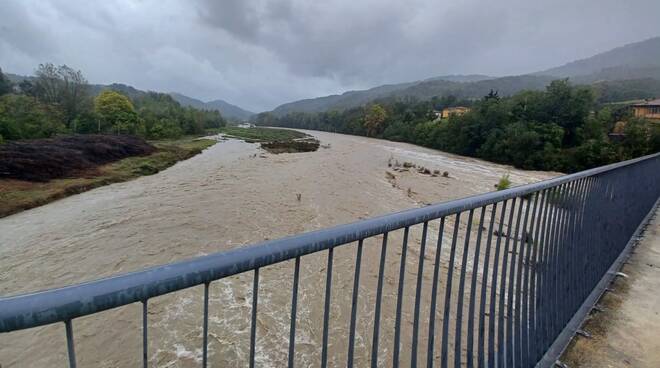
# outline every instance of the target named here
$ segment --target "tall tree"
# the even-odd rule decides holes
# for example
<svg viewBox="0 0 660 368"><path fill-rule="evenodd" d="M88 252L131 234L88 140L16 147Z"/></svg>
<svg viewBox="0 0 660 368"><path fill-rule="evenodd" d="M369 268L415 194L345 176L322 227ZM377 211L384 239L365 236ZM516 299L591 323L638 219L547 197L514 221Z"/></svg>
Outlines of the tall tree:
<svg viewBox="0 0 660 368"><path fill-rule="evenodd" d="M89 110L91 106L89 88L87 81L79 70L74 70L66 65L56 66L50 63L40 64L35 73L37 78L34 84L34 92L37 98L42 102L57 106L62 110L66 126L75 132L77 127L75 126L76 118L84 111Z"/></svg>
<svg viewBox="0 0 660 368"><path fill-rule="evenodd" d="M368 107L364 119L364 125L367 131L367 136L374 136L380 132L383 128L383 124L387 118L387 113L383 107L378 104L374 104Z"/></svg>
<svg viewBox="0 0 660 368"><path fill-rule="evenodd" d="M11 82L3 73L1 67L0 69L0 95L6 94L12 92L13 86Z"/></svg>
<svg viewBox="0 0 660 368"><path fill-rule="evenodd" d="M135 134L141 131L138 116L131 101L126 96L114 91L109 90L105 90L98 95L95 99L94 104L95 111L98 116L98 132L110 130L119 134L124 133L128 133Z"/></svg>

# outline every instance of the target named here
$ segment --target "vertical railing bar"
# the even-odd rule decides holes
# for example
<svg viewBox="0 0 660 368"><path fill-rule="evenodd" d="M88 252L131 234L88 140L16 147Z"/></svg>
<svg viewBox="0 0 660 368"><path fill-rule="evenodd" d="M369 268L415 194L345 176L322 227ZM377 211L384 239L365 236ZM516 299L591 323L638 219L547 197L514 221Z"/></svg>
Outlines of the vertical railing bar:
<svg viewBox="0 0 660 368"><path fill-rule="evenodd" d="M533 297L534 286L531 273L535 272L536 266L536 259L538 251L538 243L536 238L538 230L538 220L540 217L539 198L542 192L535 192L532 214L530 222L530 226L529 235L523 238L524 244L527 244L528 249L525 261L525 265L523 282L522 305L523 326L516 327L521 333L521 342L522 350L521 365L525 367L530 365L529 357L530 345L530 336L533 336L534 330L534 324L531 318L530 307L530 302Z"/></svg>
<svg viewBox="0 0 660 368"><path fill-rule="evenodd" d="M572 212L570 224L570 239L569 243L571 244L570 251L568 258L570 263L569 268L569 292L570 310L567 316L570 318L578 308L578 301L579 303L576 280L576 273L578 265L581 260L579 256L580 247L578 241L578 233L577 233L579 217L582 181L576 179L571 200Z"/></svg>
<svg viewBox="0 0 660 368"><path fill-rule="evenodd" d="M589 177L585 200L585 211L586 223L588 227L585 244L586 256L586 264L589 270L589 275L593 274L593 270L595 269L595 262L592 262L595 246L593 246L596 242L597 223L595 220L595 216L593 202L597 197L599 186L597 180L593 177ZM587 294L593 289L592 285L593 277L589 276L584 284L585 294Z"/></svg>
<svg viewBox="0 0 660 368"><path fill-rule="evenodd" d="M453 272L455 261L456 246L458 233L460 222L460 217L461 213L459 211L456 215L451 246L446 286L445 301L443 319L442 341L441 350L441 367L446 368L448 363L448 341L450 317L451 296Z"/></svg>
<svg viewBox="0 0 660 368"><path fill-rule="evenodd" d="M295 259L293 287L292 294L291 318L290 331L289 345L288 360L288 368L294 368L295 348L295 340L296 324L297 306L298 290L299 278L300 260L300 256L297 256Z"/></svg>
<svg viewBox="0 0 660 368"><path fill-rule="evenodd" d="M257 319L258 296L259 286L259 268L255 268L253 278L252 303L251 318L250 341L250 360L249 364L250 368L254 368L255 366L256 335Z"/></svg>
<svg viewBox="0 0 660 368"><path fill-rule="evenodd" d="M471 232L471 227L473 219L474 209L470 209L468 216L468 220L466 229L461 262L461 271L459 281L459 285L456 318L454 353L454 367L461 367L461 360L462 326L463 305L464 297L465 277L469 251L469 244Z"/></svg>
<svg viewBox="0 0 660 368"><path fill-rule="evenodd" d="M467 366L470 368L474 366L474 323L475 303L476 305L475 297L476 291L479 266L481 246L481 241L483 230L483 223L485 218L486 206L482 206L480 212L478 229L471 277L468 313L467 340Z"/></svg>
<svg viewBox="0 0 660 368"><path fill-rule="evenodd" d="M388 233L387 232L383 234L383 240L381 250L378 281L376 299L376 303L374 317L374 328L372 344L371 364L372 368L378 368L378 351L379 339L380 317L380 313L382 296L383 280L385 268L387 244Z"/></svg>
<svg viewBox="0 0 660 368"><path fill-rule="evenodd" d="M323 327L322 348L321 367L324 368L327 366L328 332L329 324L330 307L331 293L332 276L333 256L333 252L334 248L328 248L327 268L326 283L325 297L324 316Z"/></svg>
<svg viewBox="0 0 660 368"><path fill-rule="evenodd" d="M590 248L592 243L590 238L591 238L592 227L590 223L589 205L590 197L590 193L592 190L593 181L591 177L585 178L585 186L582 194L582 213L580 221L580 228L582 229L581 244L583 264L586 270L589 270ZM584 280L584 282L580 282L581 288L581 298L586 297L590 289L588 289L589 284L588 280Z"/></svg>
<svg viewBox="0 0 660 368"><path fill-rule="evenodd" d="M586 208L587 195L589 188L589 178L584 178L582 181L582 185L580 193L580 208L578 224L579 233L578 242L580 256L580 260L582 260L582 268L586 269L586 263L588 262L587 253L587 247L589 243L585 241L587 237L585 224ZM578 300L580 301L587 297L585 286L586 282L581 282L579 275L577 273L575 282L578 287Z"/></svg>
<svg viewBox="0 0 660 368"><path fill-rule="evenodd" d="M363 242L361 238L358 243L356 256L354 280L351 307L351 315L349 331L349 341L347 363L347 367L349 368L353 367L354 351L354 341L355 337L356 321L358 300L359 286L361 262Z"/></svg>
<svg viewBox="0 0 660 368"><path fill-rule="evenodd" d="M502 270L500 276L500 295L498 309L498 337L497 335L498 346L497 361L498 367L504 367L505 365L506 343L504 338L505 328L505 304L507 280L508 265L508 261L510 250L509 246L513 227L513 221L515 210L515 205L518 198L513 198L507 226L507 234L505 242L502 264Z"/></svg>
<svg viewBox="0 0 660 368"><path fill-rule="evenodd" d="M409 227L405 227L404 232L400 265L399 282L398 287L395 320L394 347L393 345L393 367L397 368L399 364L400 340L400 328L402 307L404 282L408 239L409 231Z"/></svg>
<svg viewBox="0 0 660 368"><path fill-rule="evenodd" d="M484 265L482 277L482 285L480 293L479 321L478 334L478 358L479 368L484 367L486 363L485 356L485 326L486 304L486 299L488 283L488 275L490 259L491 247L493 235L494 221L496 216L498 203L497 202L492 205L491 211L490 222L488 230L488 236L486 246L486 252L484 256Z"/></svg>
<svg viewBox="0 0 660 368"><path fill-rule="evenodd" d="M570 309L570 293L569 289L570 279L571 247L570 230L572 215L569 202L573 194L573 189L576 181L566 183L567 188L562 202L564 209L562 215L560 231L561 236L557 238L560 240L562 245L560 254L559 265L563 271L559 273L558 296L562 300L559 317L557 321L557 333L561 330L570 317L568 315Z"/></svg>
<svg viewBox="0 0 660 368"><path fill-rule="evenodd" d="M428 222L423 222L422 237L420 244L420 251L418 264L417 279L414 310L413 325L413 331L411 351L411 367L417 367L417 347L418 341L419 319L423 273L424 259L428 226Z"/></svg>
<svg viewBox="0 0 660 368"><path fill-rule="evenodd" d="M574 196L576 181L572 181L568 183L568 187L564 204L564 210L562 234L561 238L564 245L561 262L562 269L560 283L561 287L560 292L560 296L563 302L559 323L560 330L564 325L564 321L568 321L572 306L571 284L572 272L571 267L573 260L572 255L573 247L571 233L572 235L572 224L574 213L571 206Z"/></svg>
<svg viewBox="0 0 660 368"><path fill-rule="evenodd" d="M536 347L534 354L535 361L539 360L544 348L543 343L545 332L545 315L540 312L545 310L545 300L547 287L546 283L547 255L547 247L545 243L546 239L547 229L548 207L548 199L551 189L547 189L543 191L543 200L541 208L542 211L539 216L540 226L537 236L540 247L535 272L532 276L536 279L537 286L536 286L534 310L535 332L534 340Z"/></svg>
<svg viewBox="0 0 660 368"><path fill-rule="evenodd" d="M434 351L435 325L436 315L435 317L437 298L437 291L440 265L441 261L441 254L443 237L445 221L445 217L442 216L439 228L435 253L435 262L432 283L431 300L429 316L429 330L428 337L427 360L427 368L432 368L434 363L434 357L433 353Z"/></svg>
<svg viewBox="0 0 660 368"><path fill-rule="evenodd" d="M514 294L515 290L514 286L518 283L517 276L520 272L520 269L516 267L516 258L520 259L522 251L518 249L518 238L520 231L520 227L525 199L520 197L519 207L517 212L516 219L515 230L514 230L512 246L510 253L511 254L507 298L507 309L506 332L505 349L507 365L509 367L514 367L514 343L513 332L514 310ZM509 230L509 238L511 238L511 233Z"/></svg>
<svg viewBox="0 0 660 368"><path fill-rule="evenodd" d="M556 204L560 187L552 187L548 200L548 220L544 243L546 244L546 260L545 265L546 271L544 276L545 294L544 312L541 314L544 316L545 336L543 346L544 351L550 344L550 337L552 333L552 322L554 315L556 296L554 292L554 275L556 271L555 266L555 251L556 245L553 241L554 230L556 223Z"/></svg>
<svg viewBox="0 0 660 368"><path fill-rule="evenodd" d="M558 222L557 213L557 205L561 192L561 185L554 188L553 194L551 198L551 208L549 216L549 220L548 245L549 249L548 260L548 298L546 299L547 305L547 320L548 328L546 332L547 334L547 339L546 343L549 347L553 333L553 322L556 318L556 305L557 301L556 288L556 275L557 271L556 267L557 251L558 246L555 240L556 227Z"/></svg>
<svg viewBox="0 0 660 368"><path fill-rule="evenodd" d="M529 213L532 206L530 198L521 198L521 205L527 201L522 223L519 231L517 223L516 236L514 240L514 250L518 249L517 256L517 261L515 283L515 290L512 294L512 308L513 314L510 314L509 321L510 326L513 319L513 324L512 335L508 338L512 339L512 347L511 352L513 355L512 363L516 366L520 366L521 354L521 333L520 326L522 302L522 287L521 287L524 263L523 262L524 258L529 252L526 246L527 235L527 225L529 217ZM515 245L519 242L519 246ZM520 240L517 239L520 235Z"/></svg>
<svg viewBox="0 0 660 368"><path fill-rule="evenodd" d="M516 306L516 312L515 329L517 336L517 361L516 365L520 367L527 366L528 336L530 326L528 312L529 282L529 277L531 254L536 252L536 247L534 243L534 224L537 209L539 192L530 194L527 200L527 206L521 238L521 247L524 251L524 263L523 260L523 252L520 256L519 268L519 275L522 275L522 279L518 284L516 295L518 302ZM529 225L527 221L530 208L532 209ZM534 198L533 205L531 199L532 195ZM521 323L525 324L522 327Z"/></svg>
<svg viewBox="0 0 660 368"><path fill-rule="evenodd" d="M508 201L506 199L503 203L499 221L498 232L495 251L493 266L491 292L489 304L489 316L488 349L488 367L495 367L496 362L495 361L496 354L495 353L495 332L496 310L497 286L497 276L499 275L498 271L500 260L501 241L502 237L503 225L505 221L505 215Z"/></svg>
<svg viewBox="0 0 660 368"><path fill-rule="evenodd" d="M560 210L567 192L567 183L560 185L561 190L559 194L559 198L557 207L556 220L554 229L553 242L555 245L555 250L554 267L555 271L553 275L553 292L554 290L553 301L555 305L552 322L551 337L554 338L557 334L561 318L562 310L561 311L562 302L560 292L562 277L562 259L565 246L564 245L560 236L564 223L564 211Z"/></svg>
<svg viewBox="0 0 660 368"><path fill-rule="evenodd" d="M148 308L147 304L148 300L146 299L142 301L142 323L143 341L142 352L143 368L147 368L148 364L148 315L147 317Z"/></svg>
<svg viewBox="0 0 660 368"><path fill-rule="evenodd" d="M67 343L67 349L69 364L69 368L76 368L77 364L76 365L76 360L74 342L73 333L72 320L65 320L64 322L65 326L65 330Z"/></svg>
<svg viewBox="0 0 660 368"><path fill-rule="evenodd" d="M204 300L203 313L204 311L203 320L203 347L202 366L205 368L207 367L208 343L208 325L209 291L209 284L208 282L204 284Z"/></svg>

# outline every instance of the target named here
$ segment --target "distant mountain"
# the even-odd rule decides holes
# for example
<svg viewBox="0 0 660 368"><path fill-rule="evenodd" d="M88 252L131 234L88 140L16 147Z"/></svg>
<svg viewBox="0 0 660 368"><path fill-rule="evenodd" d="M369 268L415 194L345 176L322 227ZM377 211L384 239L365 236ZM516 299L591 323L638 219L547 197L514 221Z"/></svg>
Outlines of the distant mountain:
<svg viewBox="0 0 660 368"><path fill-rule="evenodd" d="M629 44L587 58L568 63L564 65L539 72L534 74L541 75L548 75L558 77L574 77L602 73L606 70L614 72L622 70L641 70L660 67L660 36L643 41Z"/></svg>
<svg viewBox="0 0 660 368"><path fill-rule="evenodd" d="M497 91L503 96L514 94L522 90L541 90L555 78L570 78L573 83L593 85L597 92L602 93L603 99L609 101L617 96L639 96L654 96L660 83L660 36L643 41L630 44L584 59L569 63L562 66L527 75L499 77L493 77L482 75L455 75L441 76L419 81L381 86L359 91L350 91L342 94L295 101L278 106L271 113L281 116L294 111L305 112L318 112L330 110L340 110L360 106L378 99L414 97L420 99L429 99L435 96L453 95L457 97L469 99L482 97L492 89ZM612 83L617 80L623 83Z"/></svg>
<svg viewBox="0 0 660 368"><path fill-rule="evenodd" d="M246 110L220 99L206 102L177 93L169 93L173 98L183 106L189 106L200 109L211 110L218 110L225 118L236 120L248 120L254 113Z"/></svg>
<svg viewBox="0 0 660 368"><path fill-rule="evenodd" d="M496 77L478 74L471 74L469 75L448 75L444 76L434 77L424 80L425 81L430 81L443 80L453 82L459 82L463 83L470 82L476 82L491 79L495 79Z"/></svg>
<svg viewBox="0 0 660 368"><path fill-rule="evenodd" d="M379 86L366 90L346 92L340 95L334 95L297 101L281 105L272 111L275 115L281 116L291 112L318 112L330 110L341 110L360 106L377 99L390 98L402 98L411 97L421 99L429 99L434 96L453 95L460 98L477 98L486 94L492 89L496 90L502 95L509 95L524 89L542 89L551 81L552 77L527 75L498 78L479 75L469 76L442 76L414 82Z"/></svg>

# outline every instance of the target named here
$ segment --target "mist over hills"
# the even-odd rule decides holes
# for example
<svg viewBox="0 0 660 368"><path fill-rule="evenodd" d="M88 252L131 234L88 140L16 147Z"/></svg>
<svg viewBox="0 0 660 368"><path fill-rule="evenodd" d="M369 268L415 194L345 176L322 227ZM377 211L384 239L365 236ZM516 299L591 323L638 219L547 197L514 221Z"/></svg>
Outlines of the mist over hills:
<svg viewBox="0 0 660 368"><path fill-rule="evenodd" d="M483 75L465 75L441 76L413 82L378 86L365 90L346 92L340 95L333 95L296 101L280 105L271 112L277 116L282 116L292 112L318 112L330 110L341 110L359 106L377 99L388 98L402 98L411 97L421 99L428 99L434 96L454 95L459 98L480 98L492 89L504 96L513 94L522 90L541 90L554 79L569 78L575 84L598 84L595 89L613 98L617 94L612 90L621 87L628 88L621 94L633 98L654 97L660 89L660 36L646 40L626 45L590 57L565 64L561 66L526 75L498 77L491 77Z"/></svg>

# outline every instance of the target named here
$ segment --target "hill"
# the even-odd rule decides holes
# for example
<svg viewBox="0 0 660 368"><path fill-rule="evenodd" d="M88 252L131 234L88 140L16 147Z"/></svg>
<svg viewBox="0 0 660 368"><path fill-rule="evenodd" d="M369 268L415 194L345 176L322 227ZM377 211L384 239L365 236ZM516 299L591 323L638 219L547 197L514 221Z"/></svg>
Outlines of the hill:
<svg viewBox="0 0 660 368"><path fill-rule="evenodd" d="M477 98L486 94L492 89L499 91L500 95L509 95L524 89L542 89L551 81L552 77L542 76L523 75L497 78L483 76L470 78L467 76L437 77L415 82L379 86L367 90L353 91L346 92L340 95L334 95L297 101L281 105L272 111L276 116L282 116L292 112L318 112L330 110L342 110L363 105L376 99L391 98L404 98L411 97L421 99L429 99L435 96L453 95L460 98Z"/></svg>
<svg viewBox="0 0 660 368"><path fill-rule="evenodd" d="M616 72L617 70L633 70L637 69L642 70L649 67L660 67L660 37L656 37L639 42L629 44L583 59L571 62L564 65L535 73L539 75L548 75L558 77L575 77L601 73L608 74L603 70L608 70Z"/></svg>
<svg viewBox="0 0 660 368"><path fill-rule="evenodd" d="M206 102L177 93L169 93L173 98L183 106L189 106L205 110L217 110L226 118L234 120L248 120L254 113L220 99Z"/></svg>
<svg viewBox="0 0 660 368"><path fill-rule="evenodd" d="M189 106L202 110L218 110L225 118L235 120L246 120L254 114L237 106L220 99L207 102L200 101L200 100L177 93L169 93L172 98L184 107ZM109 89L118 91L133 99L144 96L147 92L142 90L137 89L129 85L117 83L107 85L99 84L90 84L91 92L94 95L98 95L102 90ZM24 76L15 74L5 73L9 80L17 84L24 80L32 80L36 77L30 76Z"/></svg>
<svg viewBox="0 0 660 368"><path fill-rule="evenodd" d="M618 96L626 96L630 98L644 98L656 96L660 80L660 36L643 41L619 47L592 57L576 61L554 68L531 74L515 76L493 77L482 75L454 75L436 77L414 82L385 85L363 90L346 92L342 94L295 101L278 106L271 112L278 117L291 112L319 112L331 110L342 110L360 106L378 99L391 98L406 98L411 97L423 100L436 96L453 95L462 99L473 99L485 96L491 89L499 91L500 96L508 96L523 90L542 90L551 80L559 78L570 78L573 83L591 85L603 97L598 99L607 102Z"/></svg>

